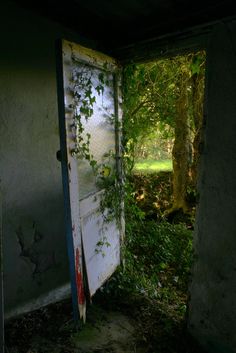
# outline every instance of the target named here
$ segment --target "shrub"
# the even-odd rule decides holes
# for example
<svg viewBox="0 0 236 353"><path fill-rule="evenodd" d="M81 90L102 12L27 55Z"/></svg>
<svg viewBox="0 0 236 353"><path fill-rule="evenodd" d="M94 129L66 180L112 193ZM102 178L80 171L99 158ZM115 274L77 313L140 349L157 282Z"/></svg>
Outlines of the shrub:
<svg viewBox="0 0 236 353"><path fill-rule="evenodd" d="M126 227L126 237L122 252L124 263L106 285L104 289L116 296L119 295L141 293L150 298L167 299L176 299L176 291L180 291L186 293L192 259L192 232L183 224L170 224L166 222L144 221L140 218L137 220L132 219L132 222L127 222Z"/></svg>

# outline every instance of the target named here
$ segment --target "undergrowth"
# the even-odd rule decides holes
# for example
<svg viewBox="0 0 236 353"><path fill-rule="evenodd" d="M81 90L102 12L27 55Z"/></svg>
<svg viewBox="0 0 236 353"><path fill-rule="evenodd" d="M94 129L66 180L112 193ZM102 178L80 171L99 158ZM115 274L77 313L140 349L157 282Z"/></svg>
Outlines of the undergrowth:
<svg viewBox="0 0 236 353"><path fill-rule="evenodd" d="M129 314L134 318L138 326L137 341L141 347L145 347L144 351L148 353L156 353L161 352L170 353L203 352L188 334L186 330L186 321L188 302L188 287L193 256L192 246L193 226L193 217L181 217L171 222L166 220L163 216L163 212L171 202L171 173L167 173L156 173L146 175L136 174L131 177L126 185L126 200L125 204L126 228L126 235L122 250L123 262L116 272L95 296L95 303L98 302L106 308L117 309Z"/></svg>
<svg viewBox="0 0 236 353"><path fill-rule="evenodd" d="M126 186L126 207L125 211L126 215L126 235L122 250L122 254L123 262L114 275L102 288L102 292L107 295L118 301L123 297L132 296L140 296L147 299L160 302L161 306L166 305L168 311L168 306L174 306L175 314L182 320L186 311L187 291L190 276L190 272L192 261L192 231L187 223L181 222L177 224L168 222L164 219L157 218L155 219L149 218L150 211L147 212L146 201L140 204L136 193L137 189L137 179L134 190L134 177ZM164 186L163 179L160 186L163 191L163 194L168 196L168 191L164 190L168 185ZM153 176L146 176L150 184L155 180ZM152 204L153 200L152 195L146 195ZM149 185L149 191L153 187Z"/></svg>

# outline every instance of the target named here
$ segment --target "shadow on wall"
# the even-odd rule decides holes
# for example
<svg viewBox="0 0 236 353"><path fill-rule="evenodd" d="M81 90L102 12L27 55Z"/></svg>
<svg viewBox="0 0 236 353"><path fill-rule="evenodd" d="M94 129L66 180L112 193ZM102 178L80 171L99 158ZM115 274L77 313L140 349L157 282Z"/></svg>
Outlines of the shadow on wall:
<svg viewBox="0 0 236 353"><path fill-rule="evenodd" d="M39 195L34 197L32 202L32 197L30 194L30 200L22 200L22 207L5 207L4 218L4 250L3 254L4 264L5 310L8 312L20 307L31 301L56 290L70 281L69 274L69 266L67 253L66 234L64 223L64 219L62 191L57 194L53 190L51 193L47 192L40 200Z"/></svg>

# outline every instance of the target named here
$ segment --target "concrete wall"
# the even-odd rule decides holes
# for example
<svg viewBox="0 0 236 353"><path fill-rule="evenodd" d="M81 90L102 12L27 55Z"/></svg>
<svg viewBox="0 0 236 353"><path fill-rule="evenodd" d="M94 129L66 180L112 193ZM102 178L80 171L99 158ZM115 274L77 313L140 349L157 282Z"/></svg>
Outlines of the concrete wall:
<svg viewBox="0 0 236 353"><path fill-rule="evenodd" d="M60 163L56 160L56 153L59 148L59 140L55 54L55 39L65 37L91 47L93 43L89 43L56 24L41 18L10 3L5 2L5 5L0 5L0 137L0 177L2 186L3 202L4 269L5 307L8 316L28 310L56 299L68 292L69 274L64 222L61 171Z"/></svg>
<svg viewBox="0 0 236 353"><path fill-rule="evenodd" d="M236 21L229 24L221 24L215 27L210 38L207 52L208 56L206 103L206 119L205 142L201 164L200 191L200 202L198 211L195 244L196 256L191 289L191 296L189 312L189 328L193 335L206 347L209 352L221 352L230 353L236 352L236 221L236 85Z"/></svg>

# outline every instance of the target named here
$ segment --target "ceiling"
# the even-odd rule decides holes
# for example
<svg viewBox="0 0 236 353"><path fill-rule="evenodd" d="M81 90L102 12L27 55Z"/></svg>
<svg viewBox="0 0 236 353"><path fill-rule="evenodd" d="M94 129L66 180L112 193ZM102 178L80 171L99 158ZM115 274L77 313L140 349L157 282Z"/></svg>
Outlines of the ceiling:
<svg viewBox="0 0 236 353"><path fill-rule="evenodd" d="M234 16L236 12L234 9L235 5L235 0L200 0L196 1L186 0L60 0L14 0L24 7L34 10L43 15L57 21L78 32L82 35L86 37L100 42L103 47L112 49L171 33L184 30L191 27L200 25L204 23L213 22L222 18Z"/></svg>

